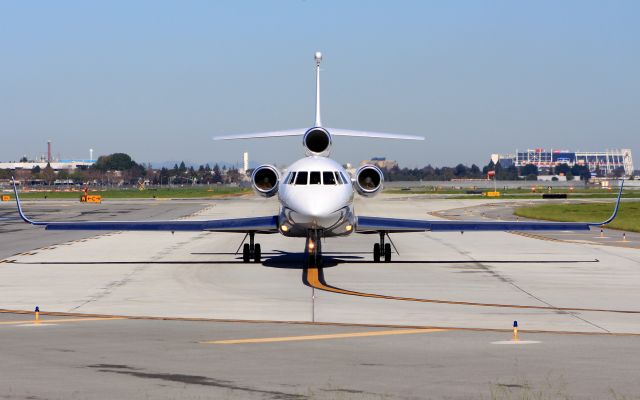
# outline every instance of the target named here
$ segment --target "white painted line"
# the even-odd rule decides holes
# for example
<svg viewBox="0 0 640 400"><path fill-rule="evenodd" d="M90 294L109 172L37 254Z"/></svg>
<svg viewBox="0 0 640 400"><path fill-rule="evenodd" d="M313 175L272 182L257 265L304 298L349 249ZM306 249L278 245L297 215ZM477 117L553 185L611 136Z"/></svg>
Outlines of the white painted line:
<svg viewBox="0 0 640 400"><path fill-rule="evenodd" d="M13 326L22 327L37 327L52 326L57 325L59 324L49 323L30 323L26 324L22 324L16 325Z"/></svg>

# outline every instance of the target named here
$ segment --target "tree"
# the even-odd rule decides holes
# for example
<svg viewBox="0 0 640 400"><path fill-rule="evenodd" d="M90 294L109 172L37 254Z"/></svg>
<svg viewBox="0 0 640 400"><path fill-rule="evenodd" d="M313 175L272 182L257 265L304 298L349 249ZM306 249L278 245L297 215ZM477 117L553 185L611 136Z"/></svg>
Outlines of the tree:
<svg viewBox="0 0 640 400"><path fill-rule="evenodd" d="M22 156L24 157L20 158L19 162L28 162L28 160L26 156Z"/></svg>
<svg viewBox="0 0 640 400"><path fill-rule="evenodd" d="M70 175L68 171L69 170L59 170L57 174L57 178L63 180L69 179Z"/></svg>
<svg viewBox="0 0 640 400"><path fill-rule="evenodd" d="M159 173L159 176L160 184L167 183L168 185L170 174L169 170L165 167L162 167Z"/></svg>
<svg viewBox="0 0 640 400"><path fill-rule="evenodd" d="M0 169L0 179L10 179L13 173L12 172L10 169Z"/></svg>
<svg viewBox="0 0 640 400"><path fill-rule="evenodd" d="M41 169L39 165L37 165L32 168L32 172L33 174L37 174L41 172Z"/></svg>
<svg viewBox="0 0 640 400"><path fill-rule="evenodd" d="M560 175L565 175L565 176L570 173L571 173L571 167L569 167L569 165L565 163L557 165L556 165L554 169L555 174Z"/></svg>
<svg viewBox="0 0 640 400"><path fill-rule="evenodd" d="M518 170L516 166L511 164L508 168L501 173L501 178L498 180L517 180L519 179Z"/></svg>
<svg viewBox="0 0 640 400"><path fill-rule="evenodd" d="M479 168L476 164L472 164L469 173L470 171L471 177L476 178L480 178L482 174Z"/></svg>
<svg viewBox="0 0 640 400"><path fill-rule="evenodd" d="M523 166L520 171L522 176L527 176L528 181L531 178L528 176L535 176L534 180L537 179L538 171L538 169L536 165L532 164L528 164L524 166Z"/></svg>
<svg viewBox="0 0 640 400"><path fill-rule="evenodd" d="M42 173L42 176L46 183L49 185L53 184L54 180L55 180L56 176L55 172L51 166L48 162Z"/></svg>
<svg viewBox="0 0 640 400"><path fill-rule="evenodd" d="M219 165L216 163L213 168L213 181L214 183L218 183L222 182L222 177Z"/></svg>
<svg viewBox="0 0 640 400"><path fill-rule="evenodd" d="M183 160L180 164L179 168L178 169L181 174L185 173L187 170L187 168Z"/></svg>
<svg viewBox="0 0 640 400"><path fill-rule="evenodd" d="M98 157L98 160L94 163L95 168L103 172L110 171L122 171L129 170L137 166L137 165L128 154L122 153L115 153L110 155Z"/></svg>
<svg viewBox="0 0 640 400"><path fill-rule="evenodd" d="M456 177L465 177L467 174L468 168L464 165L460 163L455 167L453 172Z"/></svg>
<svg viewBox="0 0 640 400"><path fill-rule="evenodd" d="M241 180L241 175L237 169L232 167L228 170L226 175L227 179L227 183L239 183Z"/></svg>
<svg viewBox="0 0 640 400"><path fill-rule="evenodd" d="M581 180L586 181L584 182L588 181L591 177L591 173L588 167L588 166L576 164L571 168L571 173L575 176L579 176Z"/></svg>

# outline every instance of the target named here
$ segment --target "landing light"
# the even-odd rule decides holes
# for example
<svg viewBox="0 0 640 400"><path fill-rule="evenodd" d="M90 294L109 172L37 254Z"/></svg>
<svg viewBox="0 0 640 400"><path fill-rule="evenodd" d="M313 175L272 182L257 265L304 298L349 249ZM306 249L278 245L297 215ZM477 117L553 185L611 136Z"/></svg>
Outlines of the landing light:
<svg viewBox="0 0 640 400"><path fill-rule="evenodd" d="M346 225L345 228L345 230L349 232L350 231L353 229L352 225L348 224L350 225Z"/></svg>
<svg viewBox="0 0 640 400"><path fill-rule="evenodd" d="M308 246L309 250L313 250L315 247L315 243L313 241L309 241L309 242Z"/></svg>
<svg viewBox="0 0 640 400"><path fill-rule="evenodd" d="M281 229L283 232L287 232L289 229L289 227L285 225L281 225Z"/></svg>

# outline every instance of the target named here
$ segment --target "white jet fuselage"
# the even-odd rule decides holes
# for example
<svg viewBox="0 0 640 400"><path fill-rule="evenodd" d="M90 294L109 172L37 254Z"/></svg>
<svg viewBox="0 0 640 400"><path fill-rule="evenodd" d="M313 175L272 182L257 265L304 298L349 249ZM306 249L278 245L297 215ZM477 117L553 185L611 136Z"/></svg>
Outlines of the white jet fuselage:
<svg viewBox="0 0 640 400"><path fill-rule="evenodd" d="M299 160L290 165L285 176L279 181L278 197L281 204L280 213L280 231L284 236L301 237L307 237L309 230L321 230L324 236L339 236L351 234L354 229L355 219L353 208L354 191L350 176L340 164L330 158L319 156L310 156Z"/></svg>

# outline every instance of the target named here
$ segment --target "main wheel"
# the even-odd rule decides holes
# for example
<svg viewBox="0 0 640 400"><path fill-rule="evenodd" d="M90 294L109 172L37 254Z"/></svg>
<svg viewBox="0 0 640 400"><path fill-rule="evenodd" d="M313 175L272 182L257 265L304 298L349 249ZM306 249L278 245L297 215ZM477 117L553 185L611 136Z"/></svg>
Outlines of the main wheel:
<svg viewBox="0 0 640 400"><path fill-rule="evenodd" d="M388 243L386 243L384 247L384 261L388 263L389 262L391 261L391 245Z"/></svg>
<svg viewBox="0 0 640 400"><path fill-rule="evenodd" d="M260 244L255 244L254 247L254 251L253 258L255 263L260 263L261 261L261 248Z"/></svg>
<svg viewBox="0 0 640 400"><path fill-rule="evenodd" d="M247 243L245 243L243 247L243 262L247 263L250 262L251 254L250 249L250 245Z"/></svg>
<svg viewBox="0 0 640 400"><path fill-rule="evenodd" d="M373 254L374 262L380 262L380 245L379 243L375 243L373 249Z"/></svg>

